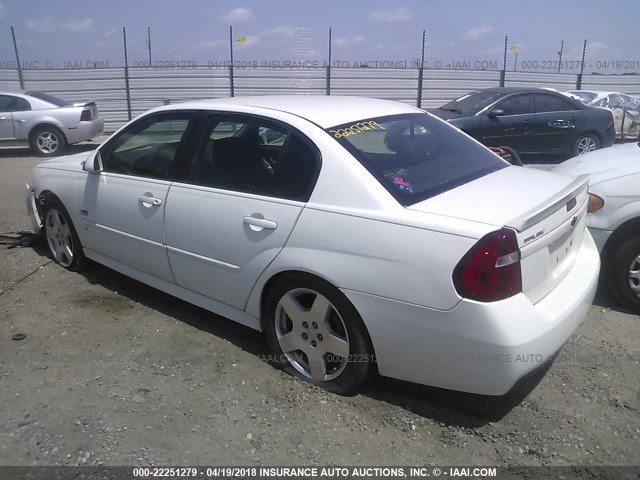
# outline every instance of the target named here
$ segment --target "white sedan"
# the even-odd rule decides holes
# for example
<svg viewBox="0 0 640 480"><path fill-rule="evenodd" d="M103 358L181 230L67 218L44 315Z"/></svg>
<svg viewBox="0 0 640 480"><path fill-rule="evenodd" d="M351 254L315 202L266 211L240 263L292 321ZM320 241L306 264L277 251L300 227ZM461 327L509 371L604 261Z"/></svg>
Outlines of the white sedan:
<svg viewBox="0 0 640 480"><path fill-rule="evenodd" d="M35 167L27 192L27 203L37 229L43 228L52 255L63 268L80 269L88 258L170 294L265 333L275 363L287 372L338 393L356 392L374 373L419 383L480 394L503 395L521 378L553 357L580 324L593 300L600 265L597 249L585 226L588 180L512 166L456 128L416 108L396 102L352 97L285 96L221 99L177 104L154 109L126 125L96 150L45 162Z"/></svg>
<svg viewBox="0 0 640 480"><path fill-rule="evenodd" d="M640 144L633 143L587 154L567 160L554 168L555 172L572 175L590 175L590 213L587 219L587 223L603 259L603 272L613 293L623 304L640 313Z"/></svg>

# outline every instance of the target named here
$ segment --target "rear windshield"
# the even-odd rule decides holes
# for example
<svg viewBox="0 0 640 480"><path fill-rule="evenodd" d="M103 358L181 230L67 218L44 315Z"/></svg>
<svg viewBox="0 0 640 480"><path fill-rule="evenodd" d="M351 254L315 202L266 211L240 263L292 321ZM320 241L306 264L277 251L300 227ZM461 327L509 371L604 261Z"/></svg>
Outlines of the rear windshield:
<svg viewBox="0 0 640 480"><path fill-rule="evenodd" d="M46 93L34 91L30 91L25 94L50 103L60 107L71 105L71 103L65 100Z"/></svg>
<svg viewBox="0 0 640 480"><path fill-rule="evenodd" d="M573 91L569 93L571 93L578 96L588 103L594 100L597 96L597 94L580 91Z"/></svg>
<svg viewBox="0 0 640 480"><path fill-rule="evenodd" d="M509 164L483 146L444 122L426 114L417 113L371 118L330 128L325 130L341 144L403 205L411 205L506 167Z"/></svg>
<svg viewBox="0 0 640 480"><path fill-rule="evenodd" d="M451 111L465 115L473 115L504 96L504 92L486 91L477 91L466 94L440 107L441 110Z"/></svg>

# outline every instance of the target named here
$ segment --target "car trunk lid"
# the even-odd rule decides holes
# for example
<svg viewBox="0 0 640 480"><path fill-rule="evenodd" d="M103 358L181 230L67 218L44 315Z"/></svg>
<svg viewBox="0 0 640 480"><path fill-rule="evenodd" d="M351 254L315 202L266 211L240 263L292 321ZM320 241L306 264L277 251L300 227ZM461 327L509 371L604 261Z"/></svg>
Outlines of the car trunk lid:
<svg viewBox="0 0 640 480"><path fill-rule="evenodd" d="M515 231L521 253L523 291L535 304L560 283L575 261L577 248L581 243L585 230L588 176L583 176L576 178L554 174L550 172L519 167L510 167L495 172L437 196L411 206L407 209L463 219L491 225L495 229L506 227Z"/></svg>

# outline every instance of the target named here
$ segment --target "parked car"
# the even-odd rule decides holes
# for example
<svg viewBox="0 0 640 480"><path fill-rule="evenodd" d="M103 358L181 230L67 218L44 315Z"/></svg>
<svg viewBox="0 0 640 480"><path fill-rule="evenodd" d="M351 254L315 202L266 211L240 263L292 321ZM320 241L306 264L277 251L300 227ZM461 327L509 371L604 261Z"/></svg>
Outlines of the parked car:
<svg viewBox="0 0 640 480"><path fill-rule="evenodd" d="M513 166L452 126L414 107L395 102L354 97L276 96L223 99L183 103L153 109L119 130L96 150L43 162L34 169L27 190L27 205L37 230L43 229L51 255L63 268L78 269L89 258L172 295L266 333L273 360L285 371L338 393L356 392L373 373L445 388L492 395L505 394L519 379L554 356L582 321L595 293L600 258L585 225L588 180Z"/></svg>
<svg viewBox="0 0 640 480"><path fill-rule="evenodd" d="M590 175L590 197L589 206L590 212L587 216L587 224L599 250L603 261L603 272L612 291L622 304L640 313L640 144L632 143L570 159L554 167L554 172L571 175Z"/></svg>
<svg viewBox="0 0 640 480"><path fill-rule="evenodd" d="M582 90L568 92L568 93L577 95L588 105L606 108L611 110L614 116L614 125L617 138L632 139L640 138L640 102L632 96L617 92Z"/></svg>
<svg viewBox="0 0 640 480"><path fill-rule="evenodd" d="M18 93L0 92L0 147L30 147L37 154L41 156L53 156L62 154L67 145L89 140L103 133L104 121L98 112L97 105L93 102L71 103L51 95L40 92L30 91L25 93Z"/></svg>
<svg viewBox="0 0 640 480"><path fill-rule="evenodd" d="M428 109L429 112L446 120L485 145L494 147L501 146L511 147L520 154L541 153L561 153L575 155L612 145L614 141L613 115L609 112L590 107L581 102L549 89L504 87L473 91L436 109Z"/></svg>

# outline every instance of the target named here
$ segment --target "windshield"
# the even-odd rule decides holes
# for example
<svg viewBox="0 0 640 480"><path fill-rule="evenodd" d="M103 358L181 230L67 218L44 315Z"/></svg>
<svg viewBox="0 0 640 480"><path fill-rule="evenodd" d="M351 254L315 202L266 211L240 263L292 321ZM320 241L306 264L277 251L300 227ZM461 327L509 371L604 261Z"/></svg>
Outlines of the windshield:
<svg viewBox="0 0 640 480"><path fill-rule="evenodd" d="M41 92L34 91L30 91L25 94L50 103L60 107L71 105L71 103L63 99Z"/></svg>
<svg viewBox="0 0 640 480"><path fill-rule="evenodd" d="M500 98L504 96L504 94L499 92L485 91L476 91L462 96L440 107L442 110L451 111L466 115L473 115Z"/></svg>
<svg viewBox="0 0 640 480"><path fill-rule="evenodd" d="M446 123L429 115L416 113L373 118L329 128L327 132L340 143L403 205L411 205L506 167L507 163L489 150Z"/></svg>

